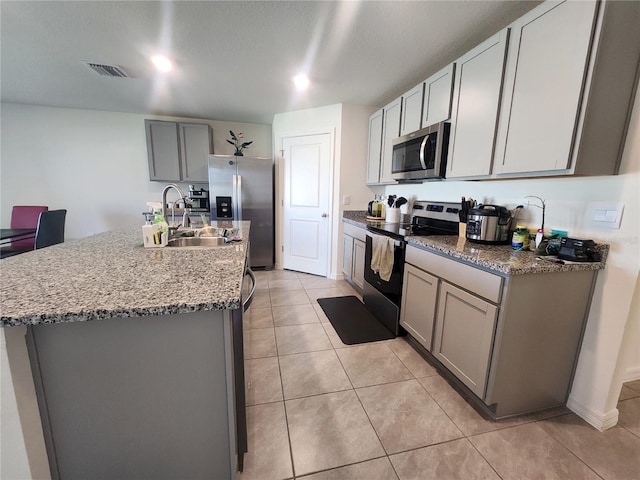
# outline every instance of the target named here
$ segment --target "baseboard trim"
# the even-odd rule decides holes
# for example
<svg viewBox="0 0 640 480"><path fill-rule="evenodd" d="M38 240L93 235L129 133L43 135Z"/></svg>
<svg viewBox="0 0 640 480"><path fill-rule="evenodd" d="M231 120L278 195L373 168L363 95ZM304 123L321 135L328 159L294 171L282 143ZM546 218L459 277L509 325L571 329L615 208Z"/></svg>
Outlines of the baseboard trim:
<svg viewBox="0 0 640 480"><path fill-rule="evenodd" d="M640 366L636 366L638 367L633 367L627 368L623 381L623 382L627 382L631 381L638 380L640 379Z"/></svg>
<svg viewBox="0 0 640 480"><path fill-rule="evenodd" d="M596 411L589 407L584 405L571 396L570 396L567 403L568 408L594 427L600 431L604 431L618 424L618 417L619 413L616 407L610 411L605 413Z"/></svg>

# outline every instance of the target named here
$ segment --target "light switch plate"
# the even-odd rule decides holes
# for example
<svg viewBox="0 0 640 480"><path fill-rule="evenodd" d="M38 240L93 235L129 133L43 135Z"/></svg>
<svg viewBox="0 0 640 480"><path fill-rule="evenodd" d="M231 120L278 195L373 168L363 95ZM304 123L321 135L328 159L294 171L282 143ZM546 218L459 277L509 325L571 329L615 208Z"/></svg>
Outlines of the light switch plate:
<svg viewBox="0 0 640 480"><path fill-rule="evenodd" d="M620 228L622 216L625 204L613 202L593 202L591 204L593 220L596 224L614 229L618 229Z"/></svg>

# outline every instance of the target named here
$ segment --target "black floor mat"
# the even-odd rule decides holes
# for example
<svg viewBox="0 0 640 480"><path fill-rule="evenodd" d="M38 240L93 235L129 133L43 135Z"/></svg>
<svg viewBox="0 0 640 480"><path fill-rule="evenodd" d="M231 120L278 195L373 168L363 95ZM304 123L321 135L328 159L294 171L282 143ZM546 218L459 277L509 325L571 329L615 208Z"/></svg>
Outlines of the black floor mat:
<svg viewBox="0 0 640 480"><path fill-rule="evenodd" d="M317 300L329 319L334 328L340 337L343 343L350 345L355 344L379 341L395 338L394 334L376 318L358 298L354 296L346 296L344 297L322 298Z"/></svg>

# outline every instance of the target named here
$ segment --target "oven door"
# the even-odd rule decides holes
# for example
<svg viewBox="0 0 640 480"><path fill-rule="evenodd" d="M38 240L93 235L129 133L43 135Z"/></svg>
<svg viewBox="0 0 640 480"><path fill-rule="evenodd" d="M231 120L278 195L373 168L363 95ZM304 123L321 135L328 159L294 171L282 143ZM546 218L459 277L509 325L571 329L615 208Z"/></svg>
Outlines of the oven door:
<svg viewBox="0 0 640 480"><path fill-rule="evenodd" d="M391 276L388 281L381 279L379 274L374 272L371 268L371 264L373 249L373 239L371 233L367 233L366 237L365 256L365 269L364 276L366 281L377 290L399 307L401 299L404 266L406 242L398 240L394 240L394 263Z"/></svg>

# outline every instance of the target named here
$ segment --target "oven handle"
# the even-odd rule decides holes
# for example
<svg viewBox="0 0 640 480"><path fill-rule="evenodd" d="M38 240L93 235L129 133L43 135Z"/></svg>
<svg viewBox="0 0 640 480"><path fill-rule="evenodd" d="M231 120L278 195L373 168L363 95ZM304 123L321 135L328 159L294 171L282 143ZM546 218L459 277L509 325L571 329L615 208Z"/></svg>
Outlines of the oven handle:
<svg viewBox="0 0 640 480"><path fill-rule="evenodd" d="M394 246L401 248L405 248L406 242L407 241L397 240L394 239ZM366 236L370 237L373 241L373 235L377 235L387 237L389 237L389 235L379 234L371 232L366 232Z"/></svg>

